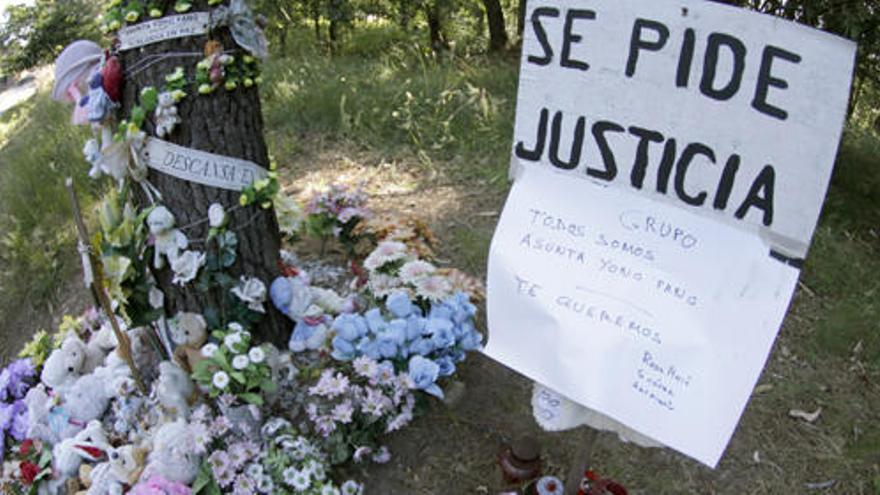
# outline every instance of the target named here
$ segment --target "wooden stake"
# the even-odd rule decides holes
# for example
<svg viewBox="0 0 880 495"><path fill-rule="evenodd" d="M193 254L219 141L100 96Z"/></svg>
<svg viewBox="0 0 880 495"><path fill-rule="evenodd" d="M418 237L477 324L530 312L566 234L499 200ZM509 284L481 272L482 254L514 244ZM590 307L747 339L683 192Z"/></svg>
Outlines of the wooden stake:
<svg viewBox="0 0 880 495"><path fill-rule="evenodd" d="M589 469L591 462L591 457L599 436L599 431L592 428L586 428L584 434L584 438L577 450L571 467L565 483L565 495L577 495L585 472Z"/></svg>
<svg viewBox="0 0 880 495"><path fill-rule="evenodd" d="M109 319L118 343L116 352L127 364L132 372L132 376L140 392L146 396L148 392L133 361L131 343L127 334L120 329L116 316L113 311L109 297L104 289L102 265L94 253L89 249L88 256L91 264L92 278L91 288L105 314ZM89 235L82 216L76 192L73 183L73 179L69 177L66 180L66 186L70 194L74 217L80 242L86 246L90 246ZM88 270L88 266L83 268Z"/></svg>

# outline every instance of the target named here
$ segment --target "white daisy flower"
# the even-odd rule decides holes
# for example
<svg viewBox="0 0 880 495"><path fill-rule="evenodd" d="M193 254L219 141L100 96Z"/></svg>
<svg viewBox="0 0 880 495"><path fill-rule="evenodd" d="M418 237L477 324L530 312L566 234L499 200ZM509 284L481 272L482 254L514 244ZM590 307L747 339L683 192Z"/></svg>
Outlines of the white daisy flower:
<svg viewBox="0 0 880 495"><path fill-rule="evenodd" d="M212 343L208 343L203 346L201 350L202 356L206 358L211 358L216 352L219 348L216 344Z"/></svg>
<svg viewBox="0 0 880 495"><path fill-rule="evenodd" d="M419 280L414 284L419 295L427 299L434 301L438 301L448 297L452 288L450 283L445 277L433 275Z"/></svg>
<svg viewBox="0 0 880 495"><path fill-rule="evenodd" d="M230 377L226 372L222 371L217 371L213 376L212 382L215 387L219 389L225 389L228 385L230 381Z"/></svg>
<svg viewBox="0 0 880 495"><path fill-rule="evenodd" d="M235 352L235 345L242 343L242 336L240 332L235 332L227 335L224 339L224 345L231 351Z"/></svg>
<svg viewBox="0 0 880 495"><path fill-rule="evenodd" d="M249 350L248 357L251 362L258 364L263 362L266 356L264 350L260 347L254 347Z"/></svg>
<svg viewBox="0 0 880 495"><path fill-rule="evenodd" d="M360 495L362 492L362 486L353 480L349 480L342 484L341 489L341 493L344 495Z"/></svg>
<svg viewBox="0 0 880 495"><path fill-rule="evenodd" d="M380 268L386 264L406 257L406 245L400 242L394 241L384 241L379 243L375 250L368 255L364 262L364 267L370 271L374 271Z"/></svg>
<svg viewBox="0 0 880 495"><path fill-rule="evenodd" d="M232 364L233 368L237 370L244 370L250 365L250 361L247 355L239 355L233 358Z"/></svg>

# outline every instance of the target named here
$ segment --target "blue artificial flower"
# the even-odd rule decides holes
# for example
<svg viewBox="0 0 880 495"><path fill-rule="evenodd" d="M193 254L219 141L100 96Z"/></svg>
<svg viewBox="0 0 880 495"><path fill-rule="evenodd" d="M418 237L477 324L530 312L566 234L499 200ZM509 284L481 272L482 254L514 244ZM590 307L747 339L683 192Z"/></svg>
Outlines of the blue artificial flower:
<svg viewBox="0 0 880 495"><path fill-rule="evenodd" d="M408 318L406 322L407 323L406 330L406 341L412 341L426 334L425 330L427 321L424 317L416 316L413 315Z"/></svg>
<svg viewBox="0 0 880 495"><path fill-rule="evenodd" d="M365 319L370 331L376 334L380 333L387 325L386 321L382 315L379 308L373 308L365 313L364 316Z"/></svg>
<svg viewBox="0 0 880 495"><path fill-rule="evenodd" d="M426 330L430 332L432 341L437 349L444 349L453 346L455 343L455 335L453 332L453 325L450 320L444 319L432 318L427 322Z"/></svg>
<svg viewBox="0 0 880 495"><path fill-rule="evenodd" d="M0 435L11 428L14 419L15 413L13 409L13 404L8 404L0 401Z"/></svg>
<svg viewBox="0 0 880 495"><path fill-rule="evenodd" d="M474 317L476 313L476 306L471 303L470 304L469 295L463 292L459 291L445 301L444 303L452 309L452 318L455 323L460 325Z"/></svg>
<svg viewBox="0 0 880 495"><path fill-rule="evenodd" d="M416 354L421 356L425 356L429 354L435 350L435 346L431 339L425 338L420 338L411 342L409 346L409 352L412 354Z"/></svg>
<svg viewBox="0 0 880 495"><path fill-rule="evenodd" d="M410 359L408 369L408 375L415 385L415 388L421 390L438 398L443 399L444 395L439 386L435 383L439 375L440 368L438 364L424 357L416 355Z"/></svg>
<svg viewBox="0 0 880 495"><path fill-rule="evenodd" d="M357 350L352 342L344 338L340 335L337 335L332 342L333 349L331 352L331 356L338 361L349 361L354 359L357 354Z"/></svg>
<svg viewBox="0 0 880 495"><path fill-rule="evenodd" d="M463 351L469 351L467 352L478 350L482 347L482 334L471 325L470 324L468 330L463 337L459 339L458 344Z"/></svg>
<svg viewBox="0 0 880 495"><path fill-rule="evenodd" d="M9 430L9 434L18 442L22 442L26 439L29 426L29 419L27 407L21 399L14 404L13 409L16 412Z"/></svg>
<svg viewBox="0 0 880 495"><path fill-rule="evenodd" d="M294 330L290 338L288 346L292 352L302 352L306 350L316 350L320 348L325 344L327 336L326 327L322 320L316 325L311 325L305 320L301 320L295 325Z"/></svg>
<svg viewBox="0 0 880 495"><path fill-rule="evenodd" d="M399 348L397 344L383 333L384 334L379 335L375 342L379 355L383 358L393 358L397 357Z"/></svg>
<svg viewBox="0 0 880 495"><path fill-rule="evenodd" d="M452 357L448 356L439 358L435 361L439 367L439 376L444 377L450 376L454 374L456 370L455 362Z"/></svg>
<svg viewBox="0 0 880 495"><path fill-rule="evenodd" d="M337 335L344 339L352 342L359 339L367 334L368 329L365 319L359 314L340 314L335 320L331 328L336 331Z"/></svg>
<svg viewBox="0 0 880 495"><path fill-rule="evenodd" d="M415 311L415 307L412 303L408 294L403 291L396 291L387 297L386 307L396 318L406 318Z"/></svg>
<svg viewBox="0 0 880 495"><path fill-rule="evenodd" d="M9 389L12 382L12 375L8 368L4 368L0 373L0 401L4 401L8 400L9 396Z"/></svg>
<svg viewBox="0 0 880 495"><path fill-rule="evenodd" d="M289 309L290 303L293 297L293 286L289 279L285 277L277 277L272 283L270 287L270 297L275 307L281 312L289 317L290 317Z"/></svg>
<svg viewBox="0 0 880 495"><path fill-rule="evenodd" d="M377 341L367 336L361 338L357 345L357 351L360 355L364 355L376 361L380 360L382 357Z"/></svg>
<svg viewBox="0 0 880 495"><path fill-rule="evenodd" d="M429 315L429 319L452 320L453 315L454 311L450 306L444 303L434 304L431 308Z"/></svg>

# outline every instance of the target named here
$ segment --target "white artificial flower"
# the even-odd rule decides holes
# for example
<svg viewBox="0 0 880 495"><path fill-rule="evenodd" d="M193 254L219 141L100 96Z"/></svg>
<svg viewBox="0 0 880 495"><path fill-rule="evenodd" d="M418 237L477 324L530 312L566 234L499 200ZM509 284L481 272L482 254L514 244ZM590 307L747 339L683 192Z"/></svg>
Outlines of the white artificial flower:
<svg viewBox="0 0 880 495"><path fill-rule="evenodd" d="M173 283L182 286L195 279L201 267L205 264L206 258L205 253L187 250L175 258L171 260L171 268L174 273Z"/></svg>
<svg viewBox="0 0 880 495"><path fill-rule="evenodd" d="M264 350L260 347L253 347L248 354L250 361L256 364L262 363L265 359L265 354Z"/></svg>
<svg viewBox="0 0 880 495"><path fill-rule="evenodd" d="M154 309L159 309L163 308L164 304L164 294L161 290L154 286L150 289L148 297L150 306Z"/></svg>
<svg viewBox="0 0 880 495"><path fill-rule="evenodd" d="M213 357L214 353L220 348L216 344L212 343L208 343L201 348L201 353L203 357L209 358Z"/></svg>
<svg viewBox="0 0 880 495"><path fill-rule="evenodd" d="M167 231L173 228L175 224L175 218L171 212L164 206L160 205L151 211L147 218L147 224L151 233L157 235Z"/></svg>
<svg viewBox="0 0 880 495"><path fill-rule="evenodd" d="M249 366L250 362L248 356L244 355L238 355L233 358L232 365L234 369L239 370L244 370Z"/></svg>
<svg viewBox="0 0 880 495"><path fill-rule="evenodd" d="M239 331L234 333L229 333L224 339L224 345L231 351L235 352L235 345L242 343L242 335Z"/></svg>
<svg viewBox="0 0 880 495"><path fill-rule="evenodd" d="M386 297L399 288L400 284L400 279L384 274L381 273L370 276L367 286L372 294L378 298Z"/></svg>
<svg viewBox="0 0 880 495"><path fill-rule="evenodd" d="M391 262L396 261L406 256L406 245L400 242L394 241L384 241L379 243L375 250L368 255L364 262L364 267L370 271L374 271Z"/></svg>
<svg viewBox="0 0 880 495"><path fill-rule="evenodd" d="M323 489L322 487L321 495L340 495L339 489L331 485L324 485Z"/></svg>
<svg viewBox="0 0 880 495"><path fill-rule="evenodd" d="M226 212L224 208L220 203L214 203L210 205L208 211L208 215L210 227L215 228L222 227L226 219Z"/></svg>
<svg viewBox="0 0 880 495"><path fill-rule="evenodd" d="M225 389L228 385L230 381L230 377L226 372L222 371L217 371L213 376L212 382L215 387L219 389Z"/></svg>
<svg viewBox="0 0 880 495"><path fill-rule="evenodd" d="M436 269L431 263L421 260L414 260L403 265L400 270L400 276L404 283L413 284L418 280L433 273Z"/></svg>
<svg viewBox="0 0 880 495"><path fill-rule="evenodd" d="M294 235L299 231L305 218L301 206L291 197L283 193L277 193L273 199L275 211L280 231L287 235Z"/></svg>
<svg viewBox="0 0 880 495"><path fill-rule="evenodd" d="M232 322L227 325L228 329L233 332L239 333L244 331L244 327L239 323L235 322Z"/></svg>
<svg viewBox="0 0 880 495"><path fill-rule="evenodd" d="M265 284L257 278L254 278L242 276L238 285L232 289L232 293L238 297L241 301L245 302L252 311L264 313L263 302L265 301L267 292Z"/></svg>
<svg viewBox="0 0 880 495"><path fill-rule="evenodd" d="M419 279L415 284L417 293L426 299L433 301L438 301L448 297L451 291L452 287L448 280L445 277L434 275Z"/></svg>

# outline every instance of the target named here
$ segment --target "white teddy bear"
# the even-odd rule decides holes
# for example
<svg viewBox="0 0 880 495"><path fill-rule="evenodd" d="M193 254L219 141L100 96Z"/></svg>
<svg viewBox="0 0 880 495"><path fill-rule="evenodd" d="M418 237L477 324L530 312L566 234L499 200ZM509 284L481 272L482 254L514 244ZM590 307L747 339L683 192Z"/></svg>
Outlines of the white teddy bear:
<svg viewBox="0 0 880 495"><path fill-rule="evenodd" d="M70 333L64 340L61 347L53 351L45 362L41 377L43 383L57 392L62 392L76 381L82 373L85 365L87 351L86 346L80 338Z"/></svg>
<svg viewBox="0 0 880 495"><path fill-rule="evenodd" d="M207 341L207 322L201 314L181 312L170 322L169 329L171 340L176 346L173 353L174 361L178 364L188 373L192 372L196 364L204 358L201 354L201 348Z"/></svg>
<svg viewBox="0 0 880 495"><path fill-rule="evenodd" d="M188 425L186 421L180 419L174 422L163 425L156 433L153 439L152 446L147 465L141 478L146 479L153 475L159 475L168 480L190 485L194 482L199 472L202 460L200 456L191 449L192 441L186 440L190 434Z"/></svg>
<svg viewBox="0 0 880 495"><path fill-rule="evenodd" d="M188 419L190 410L190 402L195 393L195 385L186 372L178 365L170 361L163 361L159 366L160 373L156 384L156 395L166 417L173 421L180 419Z"/></svg>
<svg viewBox="0 0 880 495"><path fill-rule="evenodd" d="M27 437L33 439L38 439L50 443L55 443L58 441L57 436L53 432L49 422L51 409L54 405L43 384L39 384L28 391L25 397L24 402L27 408L29 424L28 426Z"/></svg>
<svg viewBox="0 0 880 495"><path fill-rule="evenodd" d="M86 346L85 355L85 360L82 372L85 374L92 372L103 364L108 355L118 344L115 333L114 332L111 323L108 321L103 323L101 327L97 333L93 334ZM120 328L124 332L127 326L123 319L116 317Z"/></svg>
<svg viewBox="0 0 880 495"><path fill-rule="evenodd" d="M67 419L66 424L60 425L59 434L60 439L70 438L80 431L91 421L100 419L108 408L111 396L106 390L104 381L99 374L90 374L80 377L63 395L60 410L51 412L50 415L55 414Z"/></svg>
<svg viewBox="0 0 880 495"><path fill-rule="evenodd" d="M180 230L175 228L175 219L172 213L164 206L158 206L148 215L147 222L150 232L155 238L154 268L158 269L162 269L165 265L164 257L170 261L176 259L179 255L181 250L186 249L188 242L187 238Z"/></svg>
<svg viewBox="0 0 880 495"><path fill-rule="evenodd" d="M178 115L178 111L174 97L171 92L161 92L158 97L158 105L154 112L156 127L156 135L160 138L170 135L176 125L180 123L180 119Z"/></svg>

